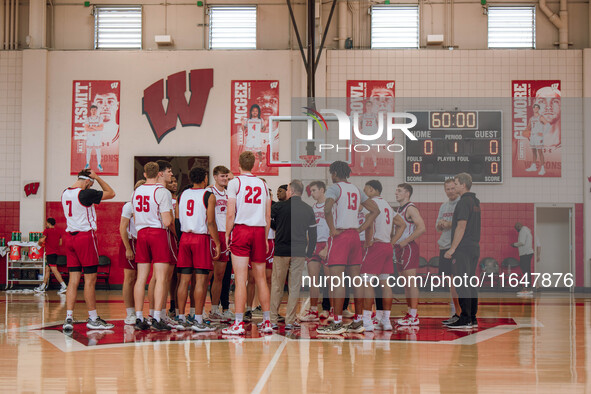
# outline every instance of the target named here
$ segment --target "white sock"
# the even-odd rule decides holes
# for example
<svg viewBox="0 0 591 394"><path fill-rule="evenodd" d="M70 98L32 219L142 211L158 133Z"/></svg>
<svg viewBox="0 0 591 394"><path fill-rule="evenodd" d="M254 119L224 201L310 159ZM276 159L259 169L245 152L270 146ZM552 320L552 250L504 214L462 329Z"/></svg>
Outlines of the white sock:
<svg viewBox="0 0 591 394"><path fill-rule="evenodd" d="M195 309L196 308L192 307L190 309L190 315L193 316L195 315Z"/></svg>
<svg viewBox="0 0 591 394"><path fill-rule="evenodd" d="M141 321L145 320L144 319L143 315L143 311L136 311L135 314L136 314L136 318L140 320Z"/></svg>
<svg viewBox="0 0 591 394"><path fill-rule="evenodd" d="M65 282L62 281L61 283L61 287L63 288L67 288L67 284L66 286Z"/></svg>
<svg viewBox="0 0 591 394"><path fill-rule="evenodd" d="M197 323L201 324L203 323L203 319L202 315L195 315L195 319Z"/></svg>
<svg viewBox="0 0 591 394"><path fill-rule="evenodd" d="M252 311L252 307L248 306L246 308L246 312Z"/></svg>
<svg viewBox="0 0 591 394"><path fill-rule="evenodd" d="M95 150L97 158L97 164L100 165L101 165L101 150L102 149L99 148L95 149Z"/></svg>
<svg viewBox="0 0 591 394"><path fill-rule="evenodd" d="M218 313L219 309L219 305L212 305L211 311L212 315L214 313Z"/></svg>
<svg viewBox="0 0 591 394"><path fill-rule="evenodd" d="M72 318L73 320L73 310L67 310L67 318Z"/></svg>
<svg viewBox="0 0 591 394"><path fill-rule="evenodd" d="M131 308L126 308L127 317L128 316L130 316L134 315L135 310L132 306Z"/></svg>
<svg viewBox="0 0 591 394"><path fill-rule="evenodd" d="M451 301L450 304L451 314L452 316L456 314L455 305L453 301Z"/></svg>
<svg viewBox="0 0 591 394"><path fill-rule="evenodd" d="M149 315L153 317L155 316L155 310L153 309L149 309Z"/></svg>
<svg viewBox="0 0 591 394"><path fill-rule="evenodd" d="M154 315L153 316L156 321L160 322L161 320L161 311L154 311Z"/></svg>
<svg viewBox="0 0 591 394"><path fill-rule="evenodd" d="M372 312L368 310L364 310L363 313L363 321L365 325L369 325L372 324L371 313Z"/></svg>
<svg viewBox="0 0 591 394"><path fill-rule="evenodd" d="M270 322L270 311L263 311L263 322L264 322L269 320Z"/></svg>
<svg viewBox="0 0 591 394"><path fill-rule="evenodd" d="M235 323L239 323L243 322L243 313L236 313L235 316Z"/></svg>
<svg viewBox="0 0 591 394"><path fill-rule="evenodd" d="M89 316L92 321L96 321L98 317L97 311L95 310L91 310L93 311L89 311Z"/></svg>
<svg viewBox="0 0 591 394"><path fill-rule="evenodd" d="M410 309L409 312L412 317L416 317L417 315L417 309Z"/></svg>
<svg viewBox="0 0 591 394"><path fill-rule="evenodd" d="M92 148L88 148L87 146L86 155L86 164L89 164L90 162L92 152Z"/></svg>
<svg viewBox="0 0 591 394"><path fill-rule="evenodd" d="M186 318L184 314L178 314L178 317L180 321L185 322L186 322Z"/></svg>
<svg viewBox="0 0 591 394"><path fill-rule="evenodd" d="M381 321L382 320L383 312L385 312L381 310L378 310L377 309L375 318L377 321Z"/></svg>
<svg viewBox="0 0 591 394"><path fill-rule="evenodd" d="M387 310L382 312L382 319L379 321L388 322L389 322L390 318L390 315L391 311Z"/></svg>

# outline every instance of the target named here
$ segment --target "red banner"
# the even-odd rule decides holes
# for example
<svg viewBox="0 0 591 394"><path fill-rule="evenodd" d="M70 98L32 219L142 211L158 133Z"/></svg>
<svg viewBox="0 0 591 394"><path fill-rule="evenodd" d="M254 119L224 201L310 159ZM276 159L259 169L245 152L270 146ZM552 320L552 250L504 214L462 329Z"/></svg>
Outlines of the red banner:
<svg viewBox="0 0 591 394"><path fill-rule="evenodd" d="M71 147L71 175L75 175L84 168L92 168L100 175L118 175L119 147L119 127L120 81L73 81L72 116Z"/></svg>
<svg viewBox="0 0 591 394"><path fill-rule="evenodd" d="M349 115L354 111L362 113L360 120L360 132L364 134L375 134L378 126L378 113L383 113L384 120L387 112L394 112L395 81L373 81L351 80L347 82L348 111ZM383 147L378 152L375 148L367 152L353 152L352 169L352 175L363 176L394 176L394 153L389 152ZM353 144L368 143L353 136L352 141ZM393 143L394 141L385 141L385 137L381 137L379 141L374 141L374 143ZM385 129L382 135L385 136Z"/></svg>
<svg viewBox="0 0 591 394"><path fill-rule="evenodd" d="M561 85L559 80L538 81L534 80L517 80L512 82L512 95L513 99L512 110L512 176L517 177L561 177L561 167L562 163L561 152Z"/></svg>
<svg viewBox="0 0 591 394"><path fill-rule="evenodd" d="M273 152L279 152L278 139L269 142L269 116L279 115L279 81L265 81L232 81L231 100L231 171L238 175L239 171L238 158L243 151L251 151L255 153L256 161L252 173L256 175L278 175L278 168L267 166L266 154L268 144L273 143Z"/></svg>

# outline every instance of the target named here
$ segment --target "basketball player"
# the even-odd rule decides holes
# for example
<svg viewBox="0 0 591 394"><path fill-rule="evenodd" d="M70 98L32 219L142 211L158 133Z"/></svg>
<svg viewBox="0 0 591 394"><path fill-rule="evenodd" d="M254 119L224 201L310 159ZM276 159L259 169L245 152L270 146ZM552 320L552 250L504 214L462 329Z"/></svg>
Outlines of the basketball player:
<svg viewBox="0 0 591 394"><path fill-rule="evenodd" d="M436 225L436 230L441 233L438 244L440 250L439 257L439 275L453 276L451 259L445 258L445 254L451 246L451 229L453 213L460 197L455 188L455 182L452 177L444 182L444 190L449 200L442 204L439 210ZM450 283L451 307L451 317L441 323L445 324L456 322L459 318L460 309L457 292L452 282Z"/></svg>
<svg viewBox="0 0 591 394"><path fill-rule="evenodd" d="M258 104L254 104L250 107L248 119L243 119L242 126L243 131L244 151L252 151L256 153L256 158L258 161L258 165L257 169L260 170L263 162L263 138L262 133L266 132L266 128L264 120L261 117L261 109Z"/></svg>
<svg viewBox="0 0 591 394"><path fill-rule="evenodd" d="M126 312L125 325L134 325L136 321L134 303L134 298L133 291L137 276L136 273L135 254L135 250L137 235L133 214L133 205L130 201L123 205L120 223L120 236L122 241L119 248L119 266L124 270L124 280L122 288L122 293ZM134 190L146 182L142 179L135 184Z"/></svg>
<svg viewBox="0 0 591 394"><path fill-rule="evenodd" d="M137 279L134 288L134 294L136 317L136 329L145 330L150 327L143 317L143 308L145 292L145 287L151 264L153 265L153 274L156 278L154 296L155 304L154 319L151 327L155 330L170 330L169 326L162 321L161 311L166 307L162 304L168 291L166 278L171 258L167 233L167 229L173 222L171 193L158 180L170 181L171 173L170 168L160 173L158 164L154 162L148 162L144 167L145 184L138 187L132 197L136 229L138 232L136 248Z"/></svg>
<svg viewBox="0 0 591 394"><path fill-rule="evenodd" d="M359 237L359 233L372 225L379 212L378 206L354 185L346 181L352 172L347 162L335 161L330 165L329 170L333 183L327 190L324 210L329 232L327 262L331 276L343 277L344 273L352 279L360 275L360 266L362 262L362 245ZM349 331L355 333L363 332L362 314L363 310L363 287L354 287L356 313L351 324L346 328L342 322L342 317L345 288L344 284L333 290L333 303L335 316L335 321L328 325L317 329L319 334L337 335ZM362 226L358 228L358 212L363 205L369 212L366 221Z"/></svg>
<svg viewBox="0 0 591 394"><path fill-rule="evenodd" d="M60 284L60 290L58 290L58 294L64 294L67 290L67 286L57 268L57 260L59 248L62 244L62 233L55 227L56 221L53 217L46 220L46 228L43 233L43 234L38 243L41 246L45 246L46 261L47 263L45 270L43 283L33 290L36 292L43 292L47 289L50 277L50 273L53 273L56 279Z"/></svg>
<svg viewBox="0 0 591 394"><path fill-rule="evenodd" d="M213 170L213 176L216 183L208 189L216 199L215 208L215 220L220 242L220 253L218 258L213 261L213 282L211 285L211 310L209 316L210 321L225 321L226 319L220 311L219 306L222 289L222 285L226 269L226 266L229 259L229 251L226 244L225 234L226 232L226 214L228 197L226 189L229 181L229 169L224 166L216 166ZM212 243L212 256L214 246Z"/></svg>
<svg viewBox="0 0 591 394"><path fill-rule="evenodd" d="M547 127L545 126L550 124L549 123L544 116L539 113L540 109L540 104L533 104L533 116L529 119L526 131L525 132L530 134L529 143L532 150L532 165L524 171L530 172L538 171L536 164L539 156L540 164L539 175L543 176L545 173L545 163L543 151L545 146L544 137Z"/></svg>
<svg viewBox="0 0 591 394"><path fill-rule="evenodd" d="M398 185L395 191L395 197L400 206L397 211L406 223L406 227L402 235L395 245L396 261L398 265L398 272L402 275L406 277L406 284L405 293L407 301L408 311L404 318L398 319L397 324L403 326L414 326L419 325L419 320L417 312L419 291L416 281L409 278L415 276L419 265L419 247L415 240L424 233L426 229L422 218L417 207L410 201L413 191L411 184L404 183Z"/></svg>
<svg viewBox="0 0 591 394"><path fill-rule="evenodd" d="M101 118L103 123L102 138L106 145L108 146L119 138L119 129L118 118L119 104L117 96L113 91L106 90L96 94L93 100L93 105L98 106L98 114Z"/></svg>
<svg viewBox="0 0 591 394"><path fill-rule="evenodd" d="M325 183L321 181L314 181L308 186L312 197L316 203L312 206L316 222L317 232L317 243L313 255L307 260L307 267L310 278L320 278L322 266L326 260L320 256L320 252L325 249L329 234L329 230L324 213L324 208L326 199L325 195L326 187ZM318 302L320 292L319 288L315 286L310 286L310 309L300 317L300 321L305 322L312 322L319 321ZM326 266L324 270L329 270Z"/></svg>
<svg viewBox="0 0 591 394"><path fill-rule="evenodd" d="M183 191L177 209L183 235L180 242L178 268L181 275L177 296L179 301L179 324L175 327L182 330L188 327L185 315L185 311L188 286L192 276L196 275L196 283L193 289L195 301L195 321L191 327L194 332L210 332L216 330L208 322L203 320L203 311L207 293L209 274L213 268L211 248L211 242L215 243L213 259L217 260L220 256L220 244L216 221L216 197L210 190L206 189L208 182L207 170L199 167L193 167L188 175L194 187Z"/></svg>
<svg viewBox="0 0 591 394"><path fill-rule="evenodd" d="M98 107L95 105L91 105L90 110L90 116L88 116L84 128L86 132L86 164L85 169L90 168L90 162L93 148L95 150L98 164L98 169L101 173L103 170L101 163L102 131L104 126L102 118L97 113Z"/></svg>
<svg viewBox="0 0 591 394"><path fill-rule="evenodd" d="M176 306L177 289L178 285L176 263L169 266L169 283L170 305L168 316L170 317L174 317L178 315L178 309ZM169 235L171 250L171 262L176 262L178 253L178 234L181 234L177 231L176 224L170 228ZM166 185L167 189L172 193L173 213L175 212L177 203L178 182L176 177L172 174L170 183Z"/></svg>
<svg viewBox="0 0 591 394"><path fill-rule="evenodd" d="M535 103L540 106L540 112L548 122L544 136L544 145L548 148L553 148L561 146L561 92L558 88L557 84L550 85L537 90L536 94Z"/></svg>
<svg viewBox="0 0 591 394"><path fill-rule="evenodd" d="M381 287L381 306L376 306L380 314L376 314L378 322L378 328L386 331L393 330L390 321L390 315L392 303L392 292L391 287L387 285L387 278L394 273L393 260L393 246L401 236L406 226L404 221L381 196L382 184L377 180L369 180L364 187L364 193L375 202L379 209L379 214L372 225L366 231L366 248L360 272L370 277L378 277ZM374 331L374 324L372 320L372 311L375 294L374 288L366 282L363 316L364 331L369 332Z"/></svg>
<svg viewBox="0 0 591 394"><path fill-rule="evenodd" d="M67 222L66 234L67 256L67 264L69 272L69 283L66 294L66 300L67 314L63 328L65 332L71 332L73 328L73 311L76 301L77 291L81 276L81 272L84 272L84 294L89 316L87 323L87 329L112 329L114 325L106 322L98 317L96 309L95 292L98 264L98 253L95 232L97 230L95 204L99 205L102 200L108 200L115 197L115 191L92 170L86 169L79 172L77 181L63 192L61 199L63 209ZM99 191L90 188L96 180L103 191Z"/></svg>
<svg viewBox="0 0 591 394"><path fill-rule="evenodd" d="M226 224L226 244L230 245L235 276L235 294L236 316L234 324L221 332L226 335L240 335L245 333L243 319L244 310L246 301L246 283L248 275L248 266L251 261L255 283L259 290L259 297L263 311L263 323L260 329L266 333L272 333L272 327L270 321L270 303L269 290L266 283L265 260L268 249L267 241L270 224L271 201L269 197L267 186L263 181L251 174L256 159L252 152L246 151L239 156L239 166L241 174L228 183L228 206Z"/></svg>

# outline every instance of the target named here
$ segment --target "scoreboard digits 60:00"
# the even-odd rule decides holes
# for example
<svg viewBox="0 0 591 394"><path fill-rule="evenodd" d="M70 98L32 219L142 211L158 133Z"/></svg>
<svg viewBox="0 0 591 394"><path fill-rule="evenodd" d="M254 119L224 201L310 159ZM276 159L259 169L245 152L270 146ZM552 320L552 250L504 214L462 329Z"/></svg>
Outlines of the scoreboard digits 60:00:
<svg viewBox="0 0 591 394"><path fill-rule="evenodd" d="M471 174L474 183L502 183L502 111L410 111L417 117L417 124L410 130L417 138L417 142L406 138L405 159L406 169L405 180L410 183L439 183L459 173L464 172Z"/></svg>

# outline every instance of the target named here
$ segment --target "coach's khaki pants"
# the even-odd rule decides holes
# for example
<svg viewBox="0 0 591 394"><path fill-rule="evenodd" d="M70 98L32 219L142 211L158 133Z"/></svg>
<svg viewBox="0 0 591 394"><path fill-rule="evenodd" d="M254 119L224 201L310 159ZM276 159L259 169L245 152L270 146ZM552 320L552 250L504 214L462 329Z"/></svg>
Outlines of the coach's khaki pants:
<svg viewBox="0 0 591 394"><path fill-rule="evenodd" d="M287 275L289 271L289 280L288 284L289 292L285 324L293 324L296 319L296 309L299 299L300 291L302 283L302 275L305 265L305 257L290 257L274 256L273 263L271 289L271 306L270 310L271 314L271 321L277 324L278 312L284 292L284 286Z"/></svg>

